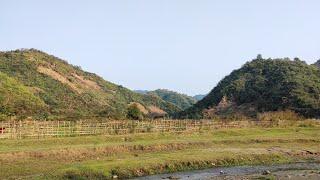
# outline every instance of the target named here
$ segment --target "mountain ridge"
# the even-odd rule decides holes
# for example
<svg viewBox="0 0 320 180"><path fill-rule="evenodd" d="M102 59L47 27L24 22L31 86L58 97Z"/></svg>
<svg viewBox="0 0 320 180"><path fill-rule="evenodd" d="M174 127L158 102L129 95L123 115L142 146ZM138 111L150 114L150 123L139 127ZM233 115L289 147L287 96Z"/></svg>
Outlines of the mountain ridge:
<svg viewBox="0 0 320 180"><path fill-rule="evenodd" d="M202 100L206 95L200 94L196 95L192 97L198 101Z"/></svg>
<svg viewBox="0 0 320 180"><path fill-rule="evenodd" d="M136 90L134 91L142 94L146 94L160 97L161 99L165 101L173 104L183 110L190 107L194 104L195 104L197 100L192 97L185 94L179 93L171 90L165 89L157 89L152 91L142 90Z"/></svg>

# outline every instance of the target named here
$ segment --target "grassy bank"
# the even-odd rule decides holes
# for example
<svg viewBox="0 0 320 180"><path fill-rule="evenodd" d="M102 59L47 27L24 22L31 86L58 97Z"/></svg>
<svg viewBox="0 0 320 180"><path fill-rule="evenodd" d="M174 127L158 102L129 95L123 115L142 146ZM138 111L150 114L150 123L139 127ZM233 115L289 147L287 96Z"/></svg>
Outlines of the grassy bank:
<svg viewBox="0 0 320 180"><path fill-rule="evenodd" d="M32 178L63 179L71 178L98 179L109 179L115 176L123 178L195 169L200 169L221 166L229 166L251 164L281 163L299 161L315 161L319 159L320 147L320 127L290 127L288 128L258 128L236 129L228 129L190 133L154 133L108 136L94 136L40 139L4 140L0 140L0 177L11 178L23 178L28 179Z"/></svg>

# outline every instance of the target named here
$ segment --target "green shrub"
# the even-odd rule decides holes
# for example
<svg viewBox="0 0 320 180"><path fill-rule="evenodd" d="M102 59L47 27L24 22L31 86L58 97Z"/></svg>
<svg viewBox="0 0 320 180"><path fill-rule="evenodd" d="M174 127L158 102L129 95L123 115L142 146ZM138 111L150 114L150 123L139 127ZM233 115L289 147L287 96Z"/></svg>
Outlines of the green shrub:
<svg viewBox="0 0 320 180"><path fill-rule="evenodd" d="M142 120L143 118L143 113L141 112L136 104L131 104L133 105L130 105L128 109L127 116L128 119L137 120Z"/></svg>

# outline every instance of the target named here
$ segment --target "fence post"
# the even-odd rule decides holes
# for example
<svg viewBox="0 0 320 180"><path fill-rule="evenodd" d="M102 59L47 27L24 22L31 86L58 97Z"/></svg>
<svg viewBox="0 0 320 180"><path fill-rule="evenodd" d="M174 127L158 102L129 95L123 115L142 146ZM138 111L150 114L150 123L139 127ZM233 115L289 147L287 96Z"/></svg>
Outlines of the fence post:
<svg viewBox="0 0 320 180"><path fill-rule="evenodd" d="M35 135L35 126L36 124L34 119L33 121L33 130L32 135L33 139Z"/></svg>
<svg viewBox="0 0 320 180"><path fill-rule="evenodd" d="M71 128L71 121L69 121L69 135L70 137L72 133Z"/></svg>
<svg viewBox="0 0 320 180"><path fill-rule="evenodd" d="M57 133L57 137L59 137L60 131L60 121L58 119L58 124Z"/></svg>
<svg viewBox="0 0 320 180"><path fill-rule="evenodd" d="M38 122L37 124L37 131L38 139L40 139L40 127Z"/></svg>
<svg viewBox="0 0 320 180"><path fill-rule="evenodd" d="M19 139L21 139L22 134L21 129L22 131L22 123L20 119L19 124Z"/></svg>
<svg viewBox="0 0 320 180"><path fill-rule="evenodd" d="M107 124L105 123L103 123L104 127L104 133L106 136L107 132Z"/></svg>
<svg viewBox="0 0 320 180"><path fill-rule="evenodd" d="M3 136L4 132L4 129L3 120L1 123L1 133Z"/></svg>
<svg viewBox="0 0 320 180"><path fill-rule="evenodd" d="M10 121L8 124L10 131L10 137L8 138L13 139L14 137L14 129L15 131L14 126L12 128L11 124L13 122Z"/></svg>
<svg viewBox="0 0 320 180"><path fill-rule="evenodd" d="M66 136L66 131L65 130L66 126L66 122L64 120L63 122L63 136Z"/></svg>

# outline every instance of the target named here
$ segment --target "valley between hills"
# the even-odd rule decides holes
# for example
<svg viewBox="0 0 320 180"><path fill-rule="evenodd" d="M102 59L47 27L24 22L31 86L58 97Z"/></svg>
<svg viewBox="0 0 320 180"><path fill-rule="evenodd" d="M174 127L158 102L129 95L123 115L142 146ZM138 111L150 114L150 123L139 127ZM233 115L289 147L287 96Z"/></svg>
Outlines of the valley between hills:
<svg viewBox="0 0 320 180"><path fill-rule="evenodd" d="M187 176L171 173L205 169L210 172L223 167L234 167L263 165L271 168L240 176L221 171L215 179L223 179L227 177L255 179L273 179L284 176L274 165L283 165L302 162L309 165L304 170L316 178L320 170L307 168L320 162L320 72L319 61L311 65L298 58L292 59L265 59L260 55L246 63L240 68L233 71L219 82L207 95L190 96L162 88L152 91L132 90L108 81L93 73L88 72L57 57L35 49L21 49L0 53L0 179L127 179L139 177L146 180L156 174L163 179L182 179Z"/></svg>

